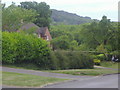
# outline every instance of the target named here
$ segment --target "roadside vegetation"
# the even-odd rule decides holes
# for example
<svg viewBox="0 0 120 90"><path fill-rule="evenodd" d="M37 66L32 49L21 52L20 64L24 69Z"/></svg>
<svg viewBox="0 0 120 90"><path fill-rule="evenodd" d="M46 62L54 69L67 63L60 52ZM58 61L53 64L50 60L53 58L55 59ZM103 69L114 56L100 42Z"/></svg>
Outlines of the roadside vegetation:
<svg viewBox="0 0 120 90"><path fill-rule="evenodd" d="M56 73L60 73L74 75L81 75L94 76L102 75L111 74L116 74L119 72L116 70L104 69L100 69L96 68L94 69L78 69L64 70L49 70L48 72Z"/></svg>
<svg viewBox="0 0 120 90"><path fill-rule="evenodd" d="M101 66L111 68L115 69L119 69L119 67L120 63L116 63L112 62L108 61L110 62L103 61L105 62L101 62Z"/></svg>
<svg viewBox="0 0 120 90"><path fill-rule="evenodd" d="M62 82L68 79L61 79L57 78L45 77L33 75L25 74L16 73L10 72L2 72L2 83L5 85L14 86L18 87L16 86L21 87L27 87L31 88L32 86L32 88L36 87L40 87L39 88L45 85L52 84L53 83Z"/></svg>

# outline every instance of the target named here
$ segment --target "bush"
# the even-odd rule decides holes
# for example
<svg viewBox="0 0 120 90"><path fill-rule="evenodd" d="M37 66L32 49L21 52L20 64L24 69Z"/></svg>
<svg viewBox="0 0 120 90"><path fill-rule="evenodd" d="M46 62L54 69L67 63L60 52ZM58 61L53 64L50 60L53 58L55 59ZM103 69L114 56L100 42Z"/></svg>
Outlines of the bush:
<svg viewBox="0 0 120 90"><path fill-rule="evenodd" d="M95 59L93 60L95 65L100 65L101 61L99 59Z"/></svg>
<svg viewBox="0 0 120 90"><path fill-rule="evenodd" d="M99 54L97 55L93 55L91 56L95 59L98 59L102 61L105 61L107 59L105 55L103 54Z"/></svg>
<svg viewBox="0 0 120 90"><path fill-rule="evenodd" d="M97 54L97 59L99 59L103 61L107 60L106 59L106 56L103 54L99 54L98 56Z"/></svg>
<svg viewBox="0 0 120 90"><path fill-rule="evenodd" d="M47 55L48 55L50 50L49 49L47 46L47 42L46 41L31 35L29 35L22 33L17 33L15 32L11 33L7 32L3 32L2 35L3 35L2 44L2 57L3 55L2 60L3 64L6 63L6 64L8 63L12 64L19 63L34 63L40 66L41 66L45 65L46 61L43 60L45 60Z"/></svg>
<svg viewBox="0 0 120 90"><path fill-rule="evenodd" d="M26 34L22 33L18 33L14 32L11 33L7 32L3 32L2 47L3 45L2 52L3 57L2 60L3 64L17 64L15 65L22 64L28 64L33 63L31 64L36 65L41 69L54 69L52 70L61 69L74 69L89 68L93 68L93 63L92 59L88 53L85 53L77 51L58 51L51 51L50 53L50 50L47 45L47 43L46 41L31 35Z"/></svg>
<svg viewBox="0 0 120 90"><path fill-rule="evenodd" d="M57 51L51 52L52 53L49 57L49 58L51 62L51 66L50 67L52 66L52 68L57 69L74 69L89 68L93 68L93 63L92 59L89 55L89 54L76 51L77 52L73 51L59 51L61 50Z"/></svg>

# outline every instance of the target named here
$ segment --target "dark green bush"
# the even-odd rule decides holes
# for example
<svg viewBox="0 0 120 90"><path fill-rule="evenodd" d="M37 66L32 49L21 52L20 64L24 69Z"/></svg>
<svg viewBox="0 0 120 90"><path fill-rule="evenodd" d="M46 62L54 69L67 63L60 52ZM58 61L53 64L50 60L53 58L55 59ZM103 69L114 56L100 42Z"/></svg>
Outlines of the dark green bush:
<svg viewBox="0 0 120 90"><path fill-rule="evenodd" d="M17 33L15 32L11 33L7 32L3 32L2 35L3 35L2 44L2 57L3 55L2 60L3 64L6 63L12 63L10 64L19 63L34 63L40 66L44 66L46 63L46 57L49 53L50 51L48 47L47 48L47 43L46 41L32 35L28 35L23 33Z"/></svg>
<svg viewBox="0 0 120 90"><path fill-rule="evenodd" d="M74 69L89 68L93 68L93 66L94 64L92 59L89 54L81 52L75 51L77 52L73 51L59 51L61 50L57 51L51 52L52 54L48 57L50 57L49 60L50 58L52 69L54 66L54 69Z"/></svg>

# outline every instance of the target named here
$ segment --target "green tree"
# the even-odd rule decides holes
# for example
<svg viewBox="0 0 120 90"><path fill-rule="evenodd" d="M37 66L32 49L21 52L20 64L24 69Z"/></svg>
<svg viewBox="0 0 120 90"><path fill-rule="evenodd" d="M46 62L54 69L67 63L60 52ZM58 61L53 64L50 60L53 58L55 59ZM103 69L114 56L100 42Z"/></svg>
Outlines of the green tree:
<svg viewBox="0 0 120 90"><path fill-rule="evenodd" d="M74 40L70 42L70 49L73 50L78 50L78 42L75 40Z"/></svg>
<svg viewBox="0 0 120 90"><path fill-rule="evenodd" d="M48 5L44 2L39 3L35 2L21 2L20 5L21 3L20 7L28 9L32 9L37 10L35 11L39 14L35 17L37 18L34 22L35 24L41 27L45 27L45 26L49 27L50 25L51 18L50 20L51 16L51 13L50 6Z"/></svg>
<svg viewBox="0 0 120 90"><path fill-rule="evenodd" d="M3 15L2 20L3 18L2 23L3 31L15 31L19 29L23 22L31 22L35 20L35 16L37 15L36 11L32 10L29 10L18 7L14 4L10 5L9 7L5 8L3 8L3 10L2 15L3 13L2 17Z"/></svg>
<svg viewBox="0 0 120 90"><path fill-rule="evenodd" d="M66 35L62 36L61 36L57 38L53 39L51 43L52 43L53 47L54 50L58 49L62 49L66 50L69 49L70 45L70 41L68 36Z"/></svg>
<svg viewBox="0 0 120 90"><path fill-rule="evenodd" d="M86 25L84 26L83 30L81 30L80 34L83 41L83 43L84 43L90 48L95 50L97 47L97 51L99 48L99 51L101 47L102 51L107 51L105 50L110 51L112 51L113 50L111 44L112 46L112 42L115 42L116 35L117 29L116 31L116 26L115 28L113 24L112 26L112 23L109 18L108 20L106 16L103 16L100 22L99 23L95 22L90 23L92 24Z"/></svg>
<svg viewBox="0 0 120 90"><path fill-rule="evenodd" d="M100 44L99 41L100 40L97 40L98 24L98 23L94 21L95 22L93 22L88 25L84 25L82 30L80 31L81 43L82 44L84 43L88 48L89 46L90 51L92 49L96 49L96 47ZM84 45L82 45L82 46L83 46Z"/></svg>

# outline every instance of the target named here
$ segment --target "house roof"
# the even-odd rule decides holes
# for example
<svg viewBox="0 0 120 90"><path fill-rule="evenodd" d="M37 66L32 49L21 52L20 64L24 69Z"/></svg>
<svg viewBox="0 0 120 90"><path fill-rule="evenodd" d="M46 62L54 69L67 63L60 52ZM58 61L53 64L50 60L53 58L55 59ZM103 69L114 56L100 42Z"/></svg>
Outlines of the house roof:
<svg viewBox="0 0 120 90"><path fill-rule="evenodd" d="M33 23L27 23L29 24L25 24L19 29L24 30L28 30L34 27L36 29L35 32L39 34L39 33L43 36L45 36L46 31L48 31L49 32L47 27L40 27Z"/></svg>
<svg viewBox="0 0 120 90"><path fill-rule="evenodd" d="M40 27L40 29L39 29L41 34L44 35L45 35L45 31L46 32L48 28L46 27Z"/></svg>
<svg viewBox="0 0 120 90"><path fill-rule="evenodd" d="M27 30L34 27L37 29L35 30L39 30L41 28L39 27L33 23L27 23L29 24L25 24L19 29L26 30Z"/></svg>

